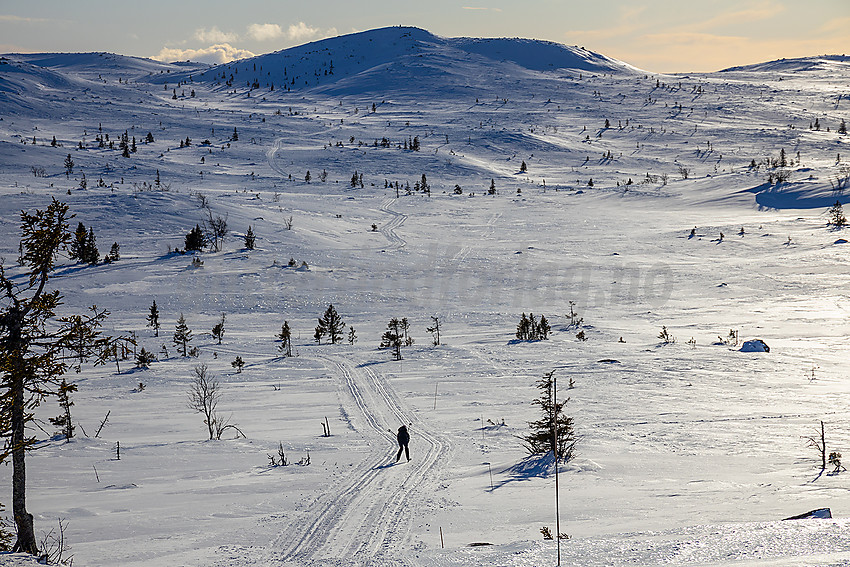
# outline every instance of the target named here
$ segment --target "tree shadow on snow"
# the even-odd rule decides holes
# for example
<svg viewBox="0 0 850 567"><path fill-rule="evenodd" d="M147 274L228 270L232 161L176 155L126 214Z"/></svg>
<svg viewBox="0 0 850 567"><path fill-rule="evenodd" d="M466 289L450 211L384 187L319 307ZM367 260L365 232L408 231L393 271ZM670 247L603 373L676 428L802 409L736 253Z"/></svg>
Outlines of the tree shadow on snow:
<svg viewBox="0 0 850 567"><path fill-rule="evenodd" d="M532 455L527 457L521 461L501 471L501 474L507 475L507 478L493 484L493 491L513 482L533 480L535 478L546 478L554 473L554 456L551 452L544 455ZM563 462L561 466L563 469Z"/></svg>

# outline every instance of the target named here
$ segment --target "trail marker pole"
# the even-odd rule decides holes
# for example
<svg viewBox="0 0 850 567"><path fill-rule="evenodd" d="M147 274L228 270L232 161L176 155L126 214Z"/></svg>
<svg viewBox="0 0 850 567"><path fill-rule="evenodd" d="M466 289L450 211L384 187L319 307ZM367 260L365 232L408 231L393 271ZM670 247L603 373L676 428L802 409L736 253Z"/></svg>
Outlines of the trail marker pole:
<svg viewBox="0 0 850 567"><path fill-rule="evenodd" d="M559 502L559 487L558 464L558 428L557 419L558 415L557 408L557 380L553 371L553 406L554 418L553 429L554 445L553 449L555 460L555 485L556 525L557 557L557 565L561 566L560 539L560 525Z"/></svg>

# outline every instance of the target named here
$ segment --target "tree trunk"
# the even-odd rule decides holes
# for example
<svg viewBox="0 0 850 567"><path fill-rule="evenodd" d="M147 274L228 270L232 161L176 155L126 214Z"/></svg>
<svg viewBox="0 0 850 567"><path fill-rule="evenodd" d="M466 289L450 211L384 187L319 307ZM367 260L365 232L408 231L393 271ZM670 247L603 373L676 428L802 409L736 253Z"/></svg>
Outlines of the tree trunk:
<svg viewBox="0 0 850 567"><path fill-rule="evenodd" d="M13 512L17 533L17 540L12 551L38 555L38 549L33 526L33 517L26 509L26 477L25 454L26 449L25 430L25 409L23 343L21 336L21 321L16 321L11 327L9 341L13 355L15 359L11 378L12 396L11 416L13 475L12 481L13 497Z"/></svg>

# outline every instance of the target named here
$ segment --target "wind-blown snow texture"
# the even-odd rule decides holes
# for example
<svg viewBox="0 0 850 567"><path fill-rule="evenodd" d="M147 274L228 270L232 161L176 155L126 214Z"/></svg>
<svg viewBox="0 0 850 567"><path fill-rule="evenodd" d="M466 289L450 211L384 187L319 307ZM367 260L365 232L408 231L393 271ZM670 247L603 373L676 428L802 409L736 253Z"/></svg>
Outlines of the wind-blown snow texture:
<svg viewBox="0 0 850 567"><path fill-rule="evenodd" d="M387 28L327 40L216 67L155 62L107 54L7 54L0 63L0 254L14 274L19 214L60 198L95 235L102 254L118 241L122 260L110 265L82 266L63 258L53 277L69 313L96 304L111 311L107 332L130 333L160 358L147 370L134 369L130 360L69 375L79 386L72 410L79 434L69 443L49 438L55 402L40 407L39 450L29 454L29 507L42 534L64 519L75 565L422 565L553 565L556 549L539 531L555 527L552 463L527 461L519 437L536 415L534 381L554 368L580 438L576 459L561 470L562 561L571 565L846 565L850 559L847 474L823 474L805 440L825 421L829 450L848 450L846 235L827 226L827 211L848 181L848 137L836 131L847 114L849 69L841 56L779 62L703 75L657 76L577 47L517 39L439 38L416 28ZM225 388L219 407L248 437L205 442L205 425L185 404L192 367L204 362ZM231 228L221 251L200 254L203 266L174 251L190 228L208 218L198 193ZM356 331L356 344L316 345L312 331L329 302ZM377 346L390 317L408 317L415 341L399 363ZM512 340L522 312L546 315L553 327L552 339L531 344ZM181 312L194 332L198 358L180 358L170 337ZM394 430L403 423L411 428L411 463L394 463ZM285 319L294 330L294 358L281 358L276 337ZM781 522L781 518L828 506L836 519ZM280 442L293 464L310 454L310 466L269 467ZM740 342L758 338L770 345L770 353L740 353ZM144 319L156 299L163 326L157 338ZM117 143L125 130L139 150L124 159ZM431 316L440 316L443 345L431 347ZM224 312L226 333L220 346L209 333ZM244 250L242 236L251 225L258 249ZM783 184L768 183L780 168L790 176ZM664 325L677 341L665 344L658 336ZM413 190L425 174L431 195ZM99 438L93 435L106 412L111 416ZM240 374L230 365L237 355L247 363ZM66 176L63 162L69 153L76 167ZM25 563L22 557L0 556L3 564ZM769 166L785 149L785 168ZM570 301L583 322L571 326ZM11 503L7 479L0 500ZM420 151L405 149L417 137Z"/></svg>

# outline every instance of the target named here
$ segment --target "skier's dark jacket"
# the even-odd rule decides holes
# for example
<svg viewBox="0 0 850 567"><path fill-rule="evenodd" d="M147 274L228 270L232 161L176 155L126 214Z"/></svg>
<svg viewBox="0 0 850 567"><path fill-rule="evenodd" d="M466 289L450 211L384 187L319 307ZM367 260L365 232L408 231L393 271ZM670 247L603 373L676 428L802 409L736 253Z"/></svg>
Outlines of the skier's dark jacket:
<svg viewBox="0 0 850 567"><path fill-rule="evenodd" d="M399 445L402 446L409 444L410 437L408 432L406 426L401 426L398 431L397 438Z"/></svg>

